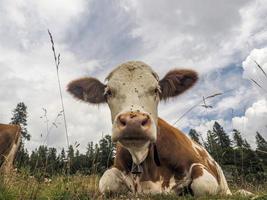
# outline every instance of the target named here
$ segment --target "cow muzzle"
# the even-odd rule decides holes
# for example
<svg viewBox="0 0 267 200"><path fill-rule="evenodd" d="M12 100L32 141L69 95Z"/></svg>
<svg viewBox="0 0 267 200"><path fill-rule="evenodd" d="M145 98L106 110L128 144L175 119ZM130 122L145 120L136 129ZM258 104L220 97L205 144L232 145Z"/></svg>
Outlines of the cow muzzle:
<svg viewBox="0 0 267 200"><path fill-rule="evenodd" d="M156 133L155 124L151 117L148 114L139 112L126 112L128 113L123 113L118 115L113 125L113 129L112 140L115 142L119 141L122 145L127 146L141 146L149 141L154 142L156 139Z"/></svg>

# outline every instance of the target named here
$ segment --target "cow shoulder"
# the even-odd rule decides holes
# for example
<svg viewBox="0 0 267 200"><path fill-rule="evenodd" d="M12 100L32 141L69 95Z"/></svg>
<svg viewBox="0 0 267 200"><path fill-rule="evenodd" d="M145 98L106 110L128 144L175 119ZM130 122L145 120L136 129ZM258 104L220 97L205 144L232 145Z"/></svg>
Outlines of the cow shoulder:
<svg viewBox="0 0 267 200"><path fill-rule="evenodd" d="M192 162L196 162L200 160L192 146L192 141L184 134L181 131L167 123L167 122L159 118L158 121L158 136L157 141L156 143L159 150L160 157L166 159L166 161L176 165L178 163L187 164L191 164Z"/></svg>

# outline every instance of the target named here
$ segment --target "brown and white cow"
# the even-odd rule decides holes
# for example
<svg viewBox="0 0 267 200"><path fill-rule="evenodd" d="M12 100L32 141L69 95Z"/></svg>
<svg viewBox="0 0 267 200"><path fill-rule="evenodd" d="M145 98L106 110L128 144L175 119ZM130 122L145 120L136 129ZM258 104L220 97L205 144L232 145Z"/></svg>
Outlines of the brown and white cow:
<svg viewBox="0 0 267 200"><path fill-rule="evenodd" d="M112 131L112 140L117 143L117 148L114 166L106 171L101 178L99 184L99 188L102 193L108 192L123 193L129 191L136 193L151 193L174 192L179 195L187 190L193 195L198 196L209 194L231 194L221 168L202 146L197 144L177 129L158 117L157 110L159 101L174 97L182 93L194 85L198 78L197 73L191 70L177 69L168 72L163 79L159 80L158 76L149 66L142 62L136 61L132 61L120 65L110 73L106 79L107 83L105 85L95 78L87 77L72 81L68 86L68 91L75 97L86 102L96 104L103 103L107 103L110 109L113 126Z"/></svg>
<svg viewBox="0 0 267 200"><path fill-rule="evenodd" d="M21 138L21 129L19 125L12 125L0 124L0 171L4 173L7 173L11 171L13 167L13 163L20 144Z"/></svg>

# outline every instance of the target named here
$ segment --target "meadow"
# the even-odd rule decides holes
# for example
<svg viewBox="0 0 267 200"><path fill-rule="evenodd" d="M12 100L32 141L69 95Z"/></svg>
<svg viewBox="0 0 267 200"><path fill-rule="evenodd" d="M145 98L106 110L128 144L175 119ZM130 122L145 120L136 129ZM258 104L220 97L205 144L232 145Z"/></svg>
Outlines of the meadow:
<svg viewBox="0 0 267 200"><path fill-rule="evenodd" d="M7 176L1 177L0 188L0 200L27 200L25 199L33 200L48 200L52 199L59 200L67 200L112 199L138 199L161 200L159 199L172 200L177 199L186 200L195 199L191 196L181 196L179 197L173 194L142 195L127 194L123 195L110 195L108 194L104 196L100 194L98 190L99 175L92 175L88 176L79 174L67 176L68 175L62 175L54 176L49 179L41 177L34 177L27 173L22 171L23 172L14 172ZM254 199L260 200L267 199L267 184L255 185L248 184L243 188L256 194L252 197L245 197L239 194L235 194L232 196L206 196L198 199L208 200L206 199L232 199L236 200L241 199ZM231 189L234 194L239 188L240 190L240 186L236 185L230 184Z"/></svg>

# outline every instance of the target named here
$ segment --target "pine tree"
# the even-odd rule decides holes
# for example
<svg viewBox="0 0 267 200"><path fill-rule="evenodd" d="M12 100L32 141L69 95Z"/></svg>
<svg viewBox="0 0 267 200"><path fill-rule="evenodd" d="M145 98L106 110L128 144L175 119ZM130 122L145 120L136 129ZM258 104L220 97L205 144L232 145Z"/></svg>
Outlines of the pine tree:
<svg viewBox="0 0 267 200"><path fill-rule="evenodd" d="M98 144L96 142L94 149L94 154L93 159L92 166L91 170L92 168L92 173L96 173L100 172L98 171L100 163L99 160L100 160L99 157L100 159L99 153L100 155L99 151L100 152Z"/></svg>
<svg viewBox="0 0 267 200"><path fill-rule="evenodd" d="M233 129L233 136L234 142L237 147L242 147L243 145L243 140L241 135L239 131L235 129Z"/></svg>
<svg viewBox="0 0 267 200"><path fill-rule="evenodd" d="M198 132L194 129L190 129L189 134L190 138L196 142L201 145L201 143L199 137L200 137L199 133L196 133Z"/></svg>
<svg viewBox="0 0 267 200"><path fill-rule="evenodd" d="M267 142L259 132L256 132L256 139L257 149L262 151L266 151L267 153Z"/></svg>
<svg viewBox="0 0 267 200"><path fill-rule="evenodd" d="M213 132L209 130L207 132L207 139L206 148L211 155L218 161L219 157L218 155L220 147L219 144L217 135Z"/></svg>
<svg viewBox="0 0 267 200"><path fill-rule="evenodd" d="M16 124L21 126L21 130L22 138L25 140L30 140L30 136L31 137L27 130L27 107L23 102L19 102L16 107L13 111L13 118L12 116L10 124Z"/></svg>
<svg viewBox="0 0 267 200"><path fill-rule="evenodd" d="M66 157L64 148L63 147L61 151L60 158L63 162L64 161Z"/></svg>
<svg viewBox="0 0 267 200"><path fill-rule="evenodd" d="M105 135L104 138L101 139L99 143L99 172L102 173L108 168L112 165L113 161L114 153L115 146L114 145L112 142L111 137L110 135Z"/></svg>
<svg viewBox="0 0 267 200"><path fill-rule="evenodd" d="M52 148L54 147L48 149L47 161L47 164L46 169L47 167L47 172L50 176L54 174L55 174L55 173L58 169L58 161L57 152L56 148Z"/></svg>
<svg viewBox="0 0 267 200"><path fill-rule="evenodd" d="M74 156L75 158L74 153L74 149L72 145L70 145L67 153L67 157L69 160L68 159L70 169L69 169L71 174L73 174L75 171L74 166L75 168L74 163L75 163Z"/></svg>
<svg viewBox="0 0 267 200"><path fill-rule="evenodd" d="M240 147L244 148L249 149L251 148L249 142L248 144L247 140L242 138L241 134L238 130L234 129L233 130L233 138L235 146L240 148Z"/></svg>
<svg viewBox="0 0 267 200"><path fill-rule="evenodd" d="M226 132L225 132L223 128L219 123L215 121L214 125L213 126L213 132L216 133L217 137L218 135L218 140L221 147L222 148L224 149L230 147L231 145L231 141L229 137Z"/></svg>
<svg viewBox="0 0 267 200"><path fill-rule="evenodd" d="M30 140L30 134L28 134L27 127L27 107L23 102L19 102L16 107L13 111L13 116L12 116L10 124L15 124L20 125L21 129L22 140L18 149L17 155L16 156L15 163L16 167L20 168L24 166L26 166L29 161L29 156L27 151L24 146L24 140Z"/></svg>
<svg viewBox="0 0 267 200"><path fill-rule="evenodd" d="M257 146L256 151L257 149L257 155L262 159L263 163L267 166L267 153L266 155L267 149L267 142L259 132L256 132L256 142Z"/></svg>

